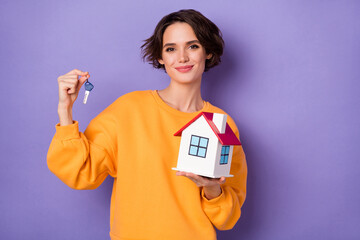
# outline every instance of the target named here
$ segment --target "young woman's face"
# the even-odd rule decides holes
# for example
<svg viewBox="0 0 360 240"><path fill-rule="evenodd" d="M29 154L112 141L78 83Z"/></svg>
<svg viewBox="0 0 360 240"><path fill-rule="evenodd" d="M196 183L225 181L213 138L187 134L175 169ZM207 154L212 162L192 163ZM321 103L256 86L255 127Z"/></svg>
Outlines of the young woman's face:
<svg viewBox="0 0 360 240"><path fill-rule="evenodd" d="M211 54L206 55L206 51L205 50L198 40L192 28L189 24L181 22L177 22L167 27L163 35L163 40L162 59L158 60L160 64L164 64L167 73L171 78L171 80L181 83L192 83L200 81L205 68L205 60L211 58Z"/></svg>

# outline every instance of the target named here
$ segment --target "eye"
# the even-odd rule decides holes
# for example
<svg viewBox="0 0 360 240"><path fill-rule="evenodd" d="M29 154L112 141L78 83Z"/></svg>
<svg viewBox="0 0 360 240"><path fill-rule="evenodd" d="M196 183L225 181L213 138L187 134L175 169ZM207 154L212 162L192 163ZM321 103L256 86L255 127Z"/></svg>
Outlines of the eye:
<svg viewBox="0 0 360 240"><path fill-rule="evenodd" d="M164 51L169 52L174 50L174 48L168 48Z"/></svg>
<svg viewBox="0 0 360 240"><path fill-rule="evenodd" d="M191 45L190 48L196 48L194 49L199 48L199 46L195 44L193 45Z"/></svg>

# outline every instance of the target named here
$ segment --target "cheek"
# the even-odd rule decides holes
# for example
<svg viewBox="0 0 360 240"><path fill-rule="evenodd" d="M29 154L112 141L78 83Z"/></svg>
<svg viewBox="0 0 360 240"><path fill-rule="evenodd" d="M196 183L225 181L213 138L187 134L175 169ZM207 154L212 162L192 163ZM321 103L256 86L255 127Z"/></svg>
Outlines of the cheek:
<svg viewBox="0 0 360 240"><path fill-rule="evenodd" d="M170 66L174 64L176 61L176 57L172 55L171 56L167 55L169 56L165 56L164 55L163 60L165 64L166 65L170 65Z"/></svg>
<svg viewBox="0 0 360 240"><path fill-rule="evenodd" d="M192 57L195 61L201 64L205 64L206 56L201 54L194 54Z"/></svg>

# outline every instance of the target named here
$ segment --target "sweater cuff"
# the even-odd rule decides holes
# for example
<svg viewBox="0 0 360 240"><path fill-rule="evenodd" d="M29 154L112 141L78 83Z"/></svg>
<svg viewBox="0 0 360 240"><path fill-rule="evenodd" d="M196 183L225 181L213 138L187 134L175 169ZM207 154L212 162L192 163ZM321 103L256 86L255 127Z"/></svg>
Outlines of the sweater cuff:
<svg viewBox="0 0 360 240"><path fill-rule="evenodd" d="M211 207L221 205L221 202L225 200L225 196L224 189L221 185L221 194L217 197L210 200L208 200L205 196L205 194L203 189L202 187L201 194L203 204L207 207Z"/></svg>
<svg viewBox="0 0 360 240"><path fill-rule="evenodd" d="M60 126L60 123L56 124L55 128L56 128L55 138L60 140L64 140L76 138L80 138L79 130L78 121L73 121L73 124L68 125L64 126Z"/></svg>

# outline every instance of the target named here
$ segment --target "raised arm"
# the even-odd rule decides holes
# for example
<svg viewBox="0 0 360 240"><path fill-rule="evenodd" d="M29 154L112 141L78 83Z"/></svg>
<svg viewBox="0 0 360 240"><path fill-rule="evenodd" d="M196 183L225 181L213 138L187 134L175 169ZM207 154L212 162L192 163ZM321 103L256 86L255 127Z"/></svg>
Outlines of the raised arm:
<svg viewBox="0 0 360 240"><path fill-rule="evenodd" d="M85 82L90 76L88 72L84 72L77 69L75 69L63 75L58 77L59 93L58 113L60 122L60 126L64 126L66 125L73 124L72 112L72 108L74 103L78 96L80 90L82 86Z"/></svg>
<svg viewBox="0 0 360 240"><path fill-rule="evenodd" d="M47 156L47 163L50 170L68 186L75 189L93 189L99 186L108 175L116 176L116 151L113 146L115 146L116 137L114 137L114 122L111 118L111 115L104 111L92 120L84 133L80 132L78 122L73 120L72 115L72 107L83 84L90 75L86 72L75 69L58 78L59 90L59 101L58 110L60 123L56 125L56 132L51 142Z"/></svg>

